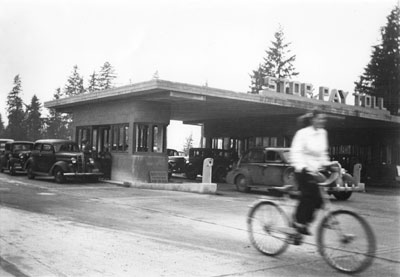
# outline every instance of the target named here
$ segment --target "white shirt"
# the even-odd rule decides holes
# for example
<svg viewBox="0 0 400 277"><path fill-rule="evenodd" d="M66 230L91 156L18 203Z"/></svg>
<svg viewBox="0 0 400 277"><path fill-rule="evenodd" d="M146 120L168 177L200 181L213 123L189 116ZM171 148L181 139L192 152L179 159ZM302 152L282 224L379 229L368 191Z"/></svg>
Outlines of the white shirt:
<svg viewBox="0 0 400 277"><path fill-rule="evenodd" d="M301 172L305 168L310 171L316 172L324 166L329 164L328 149L328 144L327 133L325 129L320 128L316 129L312 126L308 127L304 128L297 131L293 139L291 148L290 153L290 162L294 167L296 172Z"/></svg>

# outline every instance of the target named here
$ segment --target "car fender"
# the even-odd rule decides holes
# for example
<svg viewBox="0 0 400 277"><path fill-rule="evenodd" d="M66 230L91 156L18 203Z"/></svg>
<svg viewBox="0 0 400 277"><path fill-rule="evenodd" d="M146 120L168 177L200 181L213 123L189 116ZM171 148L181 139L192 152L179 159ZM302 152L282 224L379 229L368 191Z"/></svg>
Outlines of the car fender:
<svg viewBox="0 0 400 277"><path fill-rule="evenodd" d="M228 172L227 179L228 182L228 175L229 177L230 183L235 184L236 182L236 178L240 175L246 176L245 177L246 179L250 185L253 184L253 181L251 177L250 176L248 169L244 169L238 168L240 169L234 169Z"/></svg>
<svg viewBox="0 0 400 277"><path fill-rule="evenodd" d="M51 168L49 172L52 176L54 172L55 167L56 168L59 167L65 172L70 172L69 166L67 162L63 161L59 161L55 163Z"/></svg>

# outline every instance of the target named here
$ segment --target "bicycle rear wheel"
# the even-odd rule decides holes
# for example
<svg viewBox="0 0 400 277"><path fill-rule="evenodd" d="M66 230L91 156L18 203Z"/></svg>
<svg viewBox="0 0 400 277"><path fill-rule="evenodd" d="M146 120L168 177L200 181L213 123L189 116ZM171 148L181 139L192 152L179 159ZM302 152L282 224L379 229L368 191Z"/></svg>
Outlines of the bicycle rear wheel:
<svg viewBox="0 0 400 277"><path fill-rule="evenodd" d="M285 228L289 230L289 221L287 216L283 210L279 206L272 202L268 201L261 201L251 208L248 215L247 222L248 229L251 242L256 249L265 255L274 256L280 254L287 248L288 244L289 234L284 231Z"/></svg>
<svg viewBox="0 0 400 277"><path fill-rule="evenodd" d="M317 231L317 240L318 250L328 264L332 267L339 271L347 273L354 273L363 271L371 264L375 255L376 247L375 237L371 228L364 218L353 212L344 210L338 210L330 213L322 220Z"/></svg>

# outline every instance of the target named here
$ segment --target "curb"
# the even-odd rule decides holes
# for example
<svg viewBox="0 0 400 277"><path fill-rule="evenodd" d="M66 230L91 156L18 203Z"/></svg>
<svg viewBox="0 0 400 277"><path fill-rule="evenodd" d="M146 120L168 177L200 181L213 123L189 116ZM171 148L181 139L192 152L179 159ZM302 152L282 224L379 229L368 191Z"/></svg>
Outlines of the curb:
<svg viewBox="0 0 400 277"><path fill-rule="evenodd" d="M196 193L207 194L216 194L217 190L217 184L215 183L157 183L133 183L120 181L108 180L101 180L101 182L108 183L118 186L129 188L129 187L136 188L144 189L163 190L176 191Z"/></svg>

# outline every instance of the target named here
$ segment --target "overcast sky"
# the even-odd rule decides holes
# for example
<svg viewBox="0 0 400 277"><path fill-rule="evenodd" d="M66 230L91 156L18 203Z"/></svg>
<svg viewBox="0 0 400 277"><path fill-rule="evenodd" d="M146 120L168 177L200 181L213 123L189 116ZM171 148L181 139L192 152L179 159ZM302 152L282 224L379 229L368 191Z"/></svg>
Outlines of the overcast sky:
<svg viewBox="0 0 400 277"><path fill-rule="evenodd" d="M13 80L17 73L21 76L24 102L29 103L34 93L42 103L51 100L56 88L63 87L74 66L78 65L79 73L84 76L86 84L90 74L98 70L105 61L109 61L116 71L118 77L116 81L117 86L149 80L157 70L161 79L200 85L207 83L211 87L246 92L250 83L249 75L265 57L265 50L269 48L279 25L283 27L286 41L292 43L290 49L297 57L294 65L299 74L297 81L311 83L316 87L324 86L353 92L355 83L370 59L372 46L380 43L380 28L386 25L388 15L399 0L279 0L142 0L114 0L110 1L100 0L59 1L51 0L0 0L0 113L6 122L6 99L13 86Z"/></svg>

